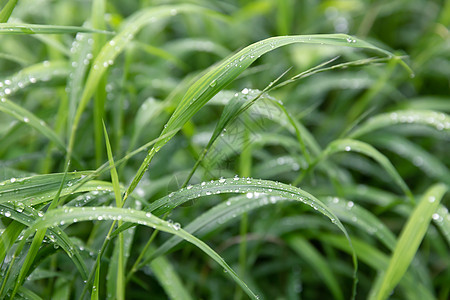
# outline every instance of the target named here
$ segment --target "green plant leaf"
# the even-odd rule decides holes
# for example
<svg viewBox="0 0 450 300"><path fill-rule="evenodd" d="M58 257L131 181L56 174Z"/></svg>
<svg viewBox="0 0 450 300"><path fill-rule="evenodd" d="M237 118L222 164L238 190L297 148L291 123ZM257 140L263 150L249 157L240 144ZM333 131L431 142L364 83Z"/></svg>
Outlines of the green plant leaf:
<svg viewBox="0 0 450 300"><path fill-rule="evenodd" d="M360 141L349 139L342 139L340 140L335 140L329 144L323 152L322 156L319 161L326 157L338 152L347 152L351 151L354 152L361 153L370 157L379 163L394 180L396 184L400 187L413 203L414 202L414 198L409 188L394 167L387 157L382 154L377 150L369 144Z"/></svg>
<svg viewBox="0 0 450 300"><path fill-rule="evenodd" d="M66 151L64 144L57 134L49 127L47 125L43 120L38 118L34 114L11 101L1 97L0 104L0 110L14 117L20 121L30 125L31 127L35 129L41 133L56 145L64 152Z"/></svg>
<svg viewBox="0 0 450 300"><path fill-rule="evenodd" d="M212 68L192 85L186 93L162 131L161 135L165 134L170 131L179 131L184 124L212 98L216 94L230 83L257 59L264 54L280 47L287 45L296 43L309 44L324 44L328 45L370 49L391 57L393 55L389 52L374 46L366 42L344 34L332 34L330 35L303 35L274 37L263 40L248 46L235 54L224 60L216 66ZM176 133L158 142L149 152L130 185L124 197L126 199L135 188L145 172L153 157Z"/></svg>
<svg viewBox="0 0 450 300"><path fill-rule="evenodd" d="M417 124L426 125L448 134L450 131L450 117L446 114L441 112L426 110L402 110L398 111L395 111L378 115L371 118L353 131L349 136L351 138L356 138L382 128L400 124Z"/></svg>
<svg viewBox="0 0 450 300"><path fill-rule="evenodd" d="M333 296L333 299L344 299L343 296L342 291L336 278L336 277L327 263L325 258L306 240L300 236L296 235L291 235L285 238L290 247L304 260L310 265L321 278L325 284L330 290Z"/></svg>
<svg viewBox="0 0 450 300"><path fill-rule="evenodd" d="M427 190L409 218L400 235L398 242L390 259L389 265L381 274L380 284L375 286L370 295L370 299L387 299L390 293L395 287L404 275L412 261L428 228L433 215L438 207L442 197L447 192L447 187L443 184L436 184Z"/></svg>
<svg viewBox="0 0 450 300"><path fill-rule="evenodd" d="M100 30L92 29L84 27L70 26L45 25L31 24L22 24L4 23L0 23L0 35L3 34L13 35L14 34L64 34L81 32L92 33L111 34L111 32Z"/></svg>
<svg viewBox="0 0 450 300"><path fill-rule="evenodd" d="M4 6L0 12L0 23L6 23L10 17L10 16L16 5L18 1L19 0L9 0Z"/></svg>
<svg viewBox="0 0 450 300"><path fill-rule="evenodd" d="M79 207L73 208L69 211L62 209L55 209L47 213L32 226L28 231L30 233L37 229L56 226L62 222L71 223L80 221L99 220L121 220L125 222L131 222L149 227L176 235L195 245L225 269L232 279L253 299L259 299L217 253L203 242L188 233L182 229L154 216L150 213L142 211L112 207Z"/></svg>

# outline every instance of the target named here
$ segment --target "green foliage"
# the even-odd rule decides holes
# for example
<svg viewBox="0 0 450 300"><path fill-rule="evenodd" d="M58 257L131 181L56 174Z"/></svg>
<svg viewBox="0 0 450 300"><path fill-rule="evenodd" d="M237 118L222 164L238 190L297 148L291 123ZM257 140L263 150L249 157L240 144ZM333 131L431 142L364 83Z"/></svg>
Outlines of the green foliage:
<svg viewBox="0 0 450 300"><path fill-rule="evenodd" d="M1 0L0 11L0 299L148 299L247 299L448 299L450 295L450 215L448 211L450 118L449 77L449 43L450 5L441 1L274 1L202 1L94 0L86 7L75 1L25 1Z"/></svg>

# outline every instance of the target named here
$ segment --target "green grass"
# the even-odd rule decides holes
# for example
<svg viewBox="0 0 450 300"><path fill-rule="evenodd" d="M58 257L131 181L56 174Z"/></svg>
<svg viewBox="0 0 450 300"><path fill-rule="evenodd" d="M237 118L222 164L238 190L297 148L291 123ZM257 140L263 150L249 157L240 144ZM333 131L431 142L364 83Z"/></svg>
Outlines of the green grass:
<svg viewBox="0 0 450 300"><path fill-rule="evenodd" d="M448 211L450 118L449 57L450 4L444 1L295 1L291 0L229 1L90 1L0 1L0 299L148 299L276 299L448 299L450 295L450 215Z"/></svg>

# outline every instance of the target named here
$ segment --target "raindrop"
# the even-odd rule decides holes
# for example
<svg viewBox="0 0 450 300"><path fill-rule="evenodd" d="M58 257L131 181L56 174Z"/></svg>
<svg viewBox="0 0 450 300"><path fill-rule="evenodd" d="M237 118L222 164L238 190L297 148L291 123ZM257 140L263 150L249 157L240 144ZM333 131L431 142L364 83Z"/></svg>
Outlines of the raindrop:
<svg viewBox="0 0 450 300"><path fill-rule="evenodd" d="M347 204L348 207L351 208L355 205L354 204L352 201L349 201Z"/></svg>
<svg viewBox="0 0 450 300"><path fill-rule="evenodd" d="M249 89L247 88L245 88L240 92L245 95L249 93Z"/></svg>
<svg viewBox="0 0 450 300"><path fill-rule="evenodd" d="M10 179L11 184L12 183L16 182L17 179L13 177L13 178Z"/></svg>
<svg viewBox="0 0 450 300"><path fill-rule="evenodd" d="M26 206L22 203L20 202L18 203L17 204L17 211L19 212L23 212L23 211L25 207Z"/></svg>
<svg viewBox="0 0 450 300"><path fill-rule="evenodd" d="M211 80L210 87L215 87L217 85L217 81L214 79L212 82Z"/></svg>
<svg viewBox="0 0 450 300"><path fill-rule="evenodd" d="M430 196L428 200L429 200L430 204L431 203L435 202L436 198L434 196Z"/></svg>
<svg viewBox="0 0 450 300"><path fill-rule="evenodd" d="M5 217L10 217L11 215L12 214L8 211L7 211L4 213Z"/></svg>
<svg viewBox="0 0 450 300"><path fill-rule="evenodd" d="M344 151L348 151L346 152L351 151L351 147L350 146L346 146L344 149L346 150Z"/></svg>
<svg viewBox="0 0 450 300"><path fill-rule="evenodd" d="M254 194L250 192L246 194L246 197L250 199L253 198Z"/></svg>
<svg viewBox="0 0 450 300"><path fill-rule="evenodd" d="M173 226L173 227L175 230L179 230L181 227L182 226L178 223L174 223Z"/></svg>
<svg viewBox="0 0 450 300"><path fill-rule="evenodd" d="M226 180L227 179L221 178L219 180L220 183L224 183Z"/></svg>

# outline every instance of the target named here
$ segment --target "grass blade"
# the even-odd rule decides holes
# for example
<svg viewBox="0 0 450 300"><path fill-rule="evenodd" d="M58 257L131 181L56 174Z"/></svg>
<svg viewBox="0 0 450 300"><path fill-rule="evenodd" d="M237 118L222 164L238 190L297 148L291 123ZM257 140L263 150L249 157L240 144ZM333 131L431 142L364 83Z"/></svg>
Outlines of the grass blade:
<svg viewBox="0 0 450 300"><path fill-rule="evenodd" d="M0 12L0 23L6 23L10 17L18 1L19 0L9 0L4 6Z"/></svg>
<svg viewBox="0 0 450 300"><path fill-rule="evenodd" d="M148 210L157 215L162 215L170 211L174 208L190 200L203 196L226 193L245 193L247 198L251 199L256 198L262 193L273 196L277 196L302 202L310 206L330 219L344 234L348 239L348 243L352 244L345 228L333 212L319 200L312 195L296 187L281 183L265 180L256 180L249 178L240 178L236 177L227 179L223 178L216 181L204 182L198 185L189 186L178 191L170 194L158 200L151 204ZM356 286L356 277L357 263L355 255L353 256L354 268L354 283Z"/></svg>
<svg viewBox="0 0 450 300"><path fill-rule="evenodd" d="M124 238L123 233L119 233L118 246L119 248L118 255L116 283L116 295L117 299L125 299L125 282L124 269L125 265L124 258ZM123 206L119 180L113 157L108 135L105 124L103 122L103 127L108 159L109 160L111 177L113 185L114 193L117 207L121 207ZM118 226L122 225L122 221L118 220Z"/></svg>
<svg viewBox="0 0 450 300"><path fill-rule="evenodd" d="M75 138L75 134L83 112L90 99L94 94L101 79L110 65L112 65L117 56L122 52L135 35L144 25L173 16L181 12L205 12L206 10L198 6L184 5L175 5L171 6L165 6L153 7L149 9L140 11L134 15L130 16L129 20L120 32L112 39L104 45L95 59L90 70L87 78L85 87L82 94L81 99L77 108L72 126L68 147L70 156L73 149Z"/></svg>
<svg viewBox="0 0 450 300"><path fill-rule="evenodd" d="M353 131L348 137L356 138L382 128L392 126L398 124L417 124L426 125L448 134L450 131L450 117L445 113L427 110L402 110L388 113L384 113L371 118Z"/></svg>
<svg viewBox="0 0 450 300"><path fill-rule="evenodd" d="M333 299L344 299L340 286L336 278L331 269L327 263L324 257L305 239L298 235L291 235L286 238L287 242L292 249L315 270L324 282L333 295Z"/></svg>
<svg viewBox="0 0 450 300"><path fill-rule="evenodd" d="M192 85L186 93L164 128L161 135L171 131L179 131L184 124L212 98L216 94L230 83L257 59L264 54L280 47L295 43L312 44L324 44L328 45L370 49L391 57L392 54L371 44L344 34L332 34L330 35L307 35L285 36L269 38L253 44L226 59L210 70ZM155 145L149 152L130 185L124 197L126 199L135 188L145 172L153 157L175 134L175 133L155 144Z"/></svg>
<svg viewBox="0 0 450 300"><path fill-rule="evenodd" d="M37 229L56 226L63 221L67 224L80 221L99 220L122 220L126 222L130 222L146 226L178 236L195 245L225 269L235 282L240 285L250 298L254 299L258 298L217 253L203 242L188 233L182 229L175 226L163 220L158 218L147 212L135 210L112 207L83 207L79 208L74 208L64 214L64 209L55 209L47 213L28 230L28 234Z"/></svg>
<svg viewBox="0 0 450 300"><path fill-rule="evenodd" d="M180 278L169 261L169 260L161 256L151 261L150 266L156 277L158 281L161 285L169 298L174 300L179 299L185 299L187 300L192 299L190 295L184 286Z"/></svg>
<svg viewBox="0 0 450 300"><path fill-rule="evenodd" d="M0 23L0 35L3 34L13 35L14 34L66 34L82 32L88 33L92 33L111 34L111 32L100 30L92 29L84 27L70 26L45 25L29 24L22 24L4 23Z"/></svg>
<svg viewBox="0 0 450 300"><path fill-rule="evenodd" d="M66 152L65 146L63 142L55 132L50 128L47 125L43 120L38 118L34 114L20 106L4 98L1 98L0 103L0 110L14 117L20 121L30 125L31 127L35 129L41 133L56 145L64 152Z"/></svg>
<svg viewBox="0 0 450 300"><path fill-rule="evenodd" d="M55 174L38 175L22 178L12 178L6 181L0 182L0 204L10 201L11 202L22 202L27 205L32 206L42 203L49 202L56 193L59 187L59 180L63 179L64 173L53 173ZM86 176L94 174L88 170L83 172L74 172L68 173L61 194L63 196L76 192L93 191L112 191L112 185L106 182L93 180L85 183L80 187L77 186Z"/></svg>
<svg viewBox="0 0 450 300"><path fill-rule="evenodd" d="M324 151L320 160L332 154L339 152L345 152L352 151L366 155L370 157L379 163L394 180L397 185L401 188L408 197L413 204L414 202L414 198L409 188L394 167L387 157L382 154L377 150L369 144L360 141L349 139L343 139L339 140L336 140L329 144L328 146Z"/></svg>
<svg viewBox="0 0 450 300"><path fill-rule="evenodd" d="M46 61L33 65L23 69L17 73L8 78L4 79L0 82L0 96L7 96L11 95L20 90L25 88L31 84L36 83L40 81L47 81L55 77L67 77L70 71L69 66L66 62L60 61L54 61L52 62Z"/></svg>
<svg viewBox="0 0 450 300"><path fill-rule="evenodd" d="M388 249L393 250L397 242L393 233L373 214L359 205L354 203L354 202L335 197L328 197L324 199L324 201L342 221L352 224L362 229L370 235L375 235Z"/></svg>
<svg viewBox="0 0 450 300"><path fill-rule="evenodd" d="M386 299L404 275L412 261L418 249L427 230L433 215L438 207L442 197L447 192L447 187L443 184L437 184L428 189L410 216L400 235L397 245L392 255L388 266L381 276L381 284L376 286L371 292L370 299Z"/></svg>
<svg viewBox="0 0 450 300"><path fill-rule="evenodd" d="M353 245L360 261L366 264L375 270L381 271L386 269L389 263L389 257L381 251L364 241L354 237L352 239ZM407 272L400 282L400 286L406 295L405 299L435 299L434 295L420 282L409 272ZM323 241L331 245L348 253L351 251L343 237L329 234L325 234L318 237Z"/></svg>

